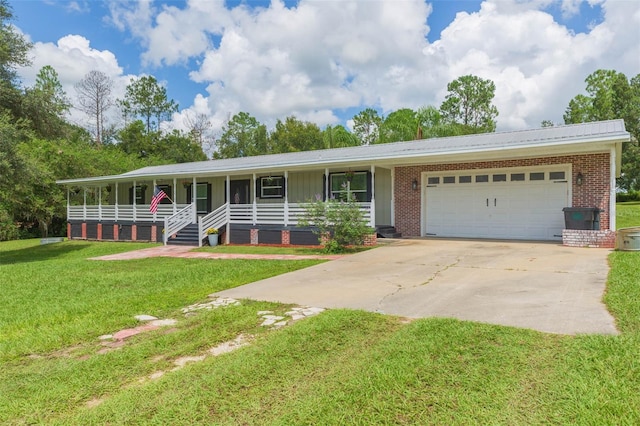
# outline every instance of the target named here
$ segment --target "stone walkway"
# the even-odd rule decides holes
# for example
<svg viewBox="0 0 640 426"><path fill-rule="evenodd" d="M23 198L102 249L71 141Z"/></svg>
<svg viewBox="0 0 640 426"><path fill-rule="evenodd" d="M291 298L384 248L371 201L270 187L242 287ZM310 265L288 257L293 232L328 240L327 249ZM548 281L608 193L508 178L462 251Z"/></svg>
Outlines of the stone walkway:
<svg viewBox="0 0 640 426"><path fill-rule="evenodd" d="M197 252L191 251L197 247L189 246L176 246L169 245L165 246L160 246L98 257L90 258L90 260L128 260L155 257L199 258L202 259L251 259L274 260L335 260L344 257L344 255L298 255L276 254L244 254L226 253L204 252Z"/></svg>

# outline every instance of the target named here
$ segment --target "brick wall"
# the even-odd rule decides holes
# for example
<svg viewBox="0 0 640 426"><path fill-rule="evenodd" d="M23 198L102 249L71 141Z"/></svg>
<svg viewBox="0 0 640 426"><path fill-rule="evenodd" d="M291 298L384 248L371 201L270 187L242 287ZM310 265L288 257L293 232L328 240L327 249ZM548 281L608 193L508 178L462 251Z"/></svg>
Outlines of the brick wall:
<svg viewBox="0 0 640 426"><path fill-rule="evenodd" d="M597 207L604 211L600 214L600 229L609 230L610 165L608 153L591 154L511 160L459 163L396 167L395 172L394 192L395 196L395 228L405 236L420 236L421 191L412 190L412 182L415 178L420 182L421 172L454 171L500 168L525 167L572 163L572 207ZM580 171L583 175L583 186L575 186L575 178Z"/></svg>
<svg viewBox="0 0 640 426"><path fill-rule="evenodd" d="M616 232L609 230L591 231L593 230L582 230L564 229L562 235L563 245L574 247L584 247L607 248L615 248L616 242Z"/></svg>

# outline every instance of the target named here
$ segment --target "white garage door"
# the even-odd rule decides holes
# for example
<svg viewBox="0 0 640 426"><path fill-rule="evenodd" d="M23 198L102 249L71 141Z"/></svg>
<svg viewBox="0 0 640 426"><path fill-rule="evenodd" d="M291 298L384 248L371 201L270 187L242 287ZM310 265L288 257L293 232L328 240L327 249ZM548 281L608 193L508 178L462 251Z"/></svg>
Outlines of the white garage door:
<svg viewBox="0 0 640 426"><path fill-rule="evenodd" d="M484 238L549 240L560 239L564 223L563 208L569 206L569 166L561 166L551 169L520 169L430 173L425 176L426 184L424 202L424 234L434 236Z"/></svg>

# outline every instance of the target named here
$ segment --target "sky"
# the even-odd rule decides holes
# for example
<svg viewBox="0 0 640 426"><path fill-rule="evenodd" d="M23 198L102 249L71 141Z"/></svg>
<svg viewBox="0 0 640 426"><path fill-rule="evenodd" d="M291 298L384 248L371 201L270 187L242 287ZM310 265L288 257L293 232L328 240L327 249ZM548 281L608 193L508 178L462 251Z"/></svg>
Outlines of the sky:
<svg viewBox="0 0 640 426"><path fill-rule="evenodd" d="M324 126L340 124L350 127L352 117L365 108L375 108L383 116L401 108L439 107L447 94L447 83L469 73L494 82L496 86L494 102L498 109L497 125L499 132L539 127L544 119L559 124L570 99L585 90L585 78L597 69L615 69L630 78L640 73L640 0L487 0L483 1L421 0L245 0L127 1L9 0L15 16L14 24L33 45L31 66L18 70L24 87L32 85L39 69L48 64L55 68L70 99L76 98L74 85L92 70L100 70L114 80L114 97L121 98L130 80L152 74L167 90L168 97L178 102L180 108L165 128L186 129L189 119L205 113L218 136L227 119L244 110L272 129L277 120L292 116ZM81 126L89 120L79 110L71 110L70 119ZM111 112L114 125L119 119L116 110Z"/></svg>

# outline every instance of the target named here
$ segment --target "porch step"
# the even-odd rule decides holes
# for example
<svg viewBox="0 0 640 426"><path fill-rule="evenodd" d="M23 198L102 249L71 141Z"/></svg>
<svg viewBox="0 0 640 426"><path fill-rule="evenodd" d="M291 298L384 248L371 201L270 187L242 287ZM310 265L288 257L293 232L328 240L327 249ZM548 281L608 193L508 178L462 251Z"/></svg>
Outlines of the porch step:
<svg viewBox="0 0 640 426"><path fill-rule="evenodd" d="M378 237L385 238L399 238L403 235L397 231L394 226L388 225L377 225L376 228L376 232Z"/></svg>
<svg viewBox="0 0 640 426"><path fill-rule="evenodd" d="M169 238L167 242L168 245L181 245L198 246L198 235L199 231L198 228L198 224L190 224L177 233L174 238Z"/></svg>

